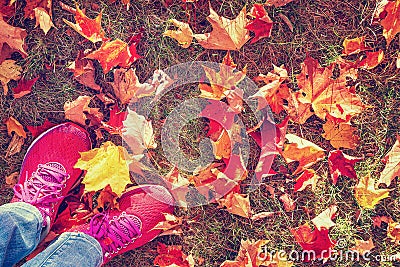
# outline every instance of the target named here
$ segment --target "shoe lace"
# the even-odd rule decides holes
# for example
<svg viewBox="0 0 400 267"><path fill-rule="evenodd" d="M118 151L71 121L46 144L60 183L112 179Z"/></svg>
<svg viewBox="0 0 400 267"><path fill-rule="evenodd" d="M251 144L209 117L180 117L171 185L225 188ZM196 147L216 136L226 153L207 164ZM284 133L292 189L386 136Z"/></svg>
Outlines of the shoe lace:
<svg viewBox="0 0 400 267"><path fill-rule="evenodd" d="M53 208L55 203L63 198L62 193L62 189L66 186L65 182L68 178L64 167L60 163L51 162L43 165L39 163L37 171L33 172L30 178L28 178L28 173L26 173L27 178L23 184L16 184L13 189L16 197L21 201L34 205L42 212L49 217L54 210Z"/></svg>
<svg viewBox="0 0 400 267"><path fill-rule="evenodd" d="M131 243L141 236L141 222L139 218L133 215L123 212L118 216L114 216L111 220L109 215L104 213L97 214L91 219L90 226L88 234L92 236L98 240L101 246L106 257L110 257L111 255L116 253L123 248L127 247Z"/></svg>

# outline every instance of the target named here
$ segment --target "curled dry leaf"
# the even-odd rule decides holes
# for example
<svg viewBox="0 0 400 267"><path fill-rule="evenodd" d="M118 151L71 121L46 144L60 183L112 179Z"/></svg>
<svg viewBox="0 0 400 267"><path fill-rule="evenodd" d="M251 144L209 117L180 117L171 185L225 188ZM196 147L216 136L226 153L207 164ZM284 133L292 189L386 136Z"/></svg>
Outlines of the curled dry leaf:
<svg viewBox="0 0 400 267"><path fill-rule="evenodd" d="M202 34L195 34L193 35L199 43L202 46L207 49L232 50L239 50L250 38L248 30L245 27L248 21L246 17L246 8L244 7L235 19L231 20L224 17L219 16L210 6L210 15L206 18L211 24L213 28L213 32Z"/></svg>
<svg viewBox="0 0 400 267"><path fill-rule="evenodd" d="M5 156L6 158L16 154L20 152L24 143L25 138L16 134L13 134L12 138L6 150L6 154Z"/></svg>
<svg viewBox="0 0 400 267"><path fill-rule="evenodd" d="M63 21L84 37L94 43L104 40L105 33L101 26L102 13L100 12L98 16L94 19L89 19L79 7L77 6L75 10L71 9L68 11L75 11L75 16L76 24L73 23L65 19Z"/></svg>
<svg viewBox="0 0 400 267"><path fill-rule="evenodd" d="M288 134L285 136L287 140L288 138L289 144L284 144L284 149L281 153L282 155L288 163L298 161L299 165L293 174L296 174L309 167L315 163L325 158L325 150L313 143L297 136L292 134Z"/></svg>
<svg viewBox="0 0 400 267"><path fill-rule="evenodd" d="M153 129L151 121L147 121L145 117L133 111L128 108L128 114L125 121L123 121L124 129L123 138L126 143L130 148L134 155L139 155L144 153L148 149L157 147L154 137Z"/></svg>
<svg viewBox="0 0 400 267"><path fill-rule="evenodd" d="M384 54L383 50L378 50L380 51L372 52L366 52L366 58L365 58L359 63L359 67L362 68L368 69L372 69L379 65L383 60L384 58Z"/></svg>
<svg viewBox="0 0 400 267"><path fill-rule="evenodd" d="M30 80L26 80L23 78L19 81L17 87L16 87L12 89L14 93L14 98L19 98L30 93L32 90L33 85L34 85L39 78L40 77L36 77L36 78Z"/></svg>
<svg viewBox="0 0 400 267"><path fill-rule="evenodd" d="M193 32L190 27L188 23L181 22L175 19L170 19L169 22L170 22L175 26L179 28L176 30L166 30L162 35L170 37L178 41L179 45L183 47L183 48L187 48L191 45L193 38Z"/></svg>
<svg viewBox="0 0 400 267"><path fill-rule="evenodd" d="M388 153L385 158L387 158L386 164L384 170L381 172L380 177L377 183L378 185L382 183L387 184L385 185L390 186L391 182L396 178L394 177L400 176L400 136L397 136L396 142Z"/></svg>
<svg viewBox="0 0 400 267"><path fill-rule="evenodd" d="M0 81L4 91L4 95L7 95L8 91L8 82L12 80L19 80L21 77L22 67L16 64L16 62L17 61L8 59L3 61L0 65Z"/></svg>
<svg viewBox="0 0 400 267"><path fill-rule="evenodd" d="M337 211L337 207L336 205L332 205L322 212L312 220L313 223L317 229L321 231L324 229L329 229L335 225L335 223L331 220L334 218L335 218Z"/></svg>
<svg viewBox="0 0 400 267"><path fill-rule="evenodd" d="M126 70L121 68L114 71L114 82L110 84L112 84L115 93L117 97L121 102L121 104L127 104L131 102L137 102L139 98L152 95L156 89L154 86L148 83L140 83L139 79L136 74L134 69L130 69Z"/></svg>
<svg viewBox="0 0 400 267"><path fill-rule="evenodd" d="M360 37L355 38L351 39L345 38L344 42L343 40L343 45L344 49L342 53L347 56L348 55L356 54L366 50L370 50L371 48L365 46L365 36L362 36Z"/></svg>
<svg viewBox="0 0 400 267"><path fill-rule="evenodd" d="M271 35L273 23L265 9L263 5L261 4L254 4L252 8L251 7L250 15L255 19L251 21L244 27L247 29L253 32L254 32L255 36L254 37L251 41L252 44L263 38L270 37Z"/></svg>
<svg viewBox="0 0 400 267"><path fill-rule="evenodd" d="M5 177L5 181L8 187L12 188L18 181L19 177L19 172L14 172L9 175Z"/></svg>
<svg viewBox="0 0 400 267"><path fill-rule="evenodd" d="M354 194L357 201L360 206L367 209L373 209L378 202L383 199L389 197L389 192L393 190L389 189L375 189L375 182L373 178L372 179L370 175L367 175L361 178L360 177L359 183L355 186L355 190Z"/></svg>
<svg viewBox="0 0 400 267"><path fill-rule="evenodd" d="M111 134L115 134L122 135L124 126L123 127L123 122L127 117L127 112L120 111L118 106L115 106L114 108L110 110L110 118L108 122L103 122L102 120L102 128L106 130Z"/></svg>
<svg viewBox="0 0 400 267"><path fill-rule="evenodd" d="M12 136L12 132L15 132L15 134L23 138L26 138L27 136L25 131L23 127L19 121L12 117L9 117L6 121L5 123L7 127L7 131L9 136Z"/></svg>
<svg viewBox="0 0 400 267"><path fill-rule="evenodd" d="M92 61L89 60L84 58L84 53L80 52L79 52L75 61L70 63L70 64L67 68L72 71L76 80L83 85L88 86L88 87L97 91L101 91L101 87L97 84L95 82L95 68Z"/></svg>
<svg viewBox="0 0 400 267"><path fill-rule="evenodd" d="M100 124L103 118L103 114L99 110L99 108L91 108L88 106L92 98L88 96L79 96L77 99L71 102L67 102L64 104L65 118L74 122L81 123L79 124L85 125L88 118L92 125Z"/></svg>
<svg viewBox="0 0 400 267"><path fill-rule="evenodd" d="M86 152L81 152L81 157L75 165L74 167L87 171L83 179L82 183L85 184L85 192L97 191L104 188L109 184L113 192L120 196L124 190L127 184L131 183L128 166L132 161L129 157L127 152L124 147L118 146L109 141L103 143L100 148L96 148Z"/></svg>
<svg viewBox="0 0 400 267"><path fill-rule="evenodd" d="M0 29L1 27L0 36L0 50L3 54L3 47L6 43L10 48L10 49L7 53L7 54L4 58L4 59L9 57L7 56L11 56L12 52L16 51L20 52L23 57L27 56L27 54L24 48L25 44L25 38L27 35L26 30L21 28L15 27L12 26L5 22L3 18L3 16L0 12ZM3 56L4 55L0 56L2 58Z"/></svg>
<svg viewBox="0 0 400 267"><path fill-rule="evenodd" d="M329 152L328 159L329 168L333 184L336 184L338 179L339 175L343 175L355 180L358 181L356 172L355 172L354 168L356 163L364 159L360 157L353 157L343 153L341 150L333 150Z"/></svg>
<svg viewBox="0 0 400 267"><path fill-rule="evenodd" d="M165 220L158 223L152 230L161 230L163 231L161 235L163 236L166 235L180 235L184 232L181 228L183 222L183 218L182 217L178 217L172 214L168 213L163 213Z"/></svg>
<svg viewBox="0 0 400 267"><path fill-rule="evenodd" d="M102 212L103 211L107 209L118 209L119 205L119 203L117 200L118 195L112 191L112 190L109 184L103 189L102 189L97 199L97 207L98 211L101 207Z"/></svg>
<svg viewBox="0 0 400 267"><path fill-rule="evenodd" d="M252 213L250 205L249 197L244 194L240 194L240 187L236 187L231 191L223 198L219 199L218 202L221 206L226 207L228 212L233 214L247 218L250 218Z"/></svg>
<svg viewBox="0 0 400 267"><path fill-rule="evenodd" d="M104 73L108 73L113 67L118 66L126 68L129 68L131 64L141 57L136 53L136 47L138 42L133 42L131 45L119 39L111 41L104 41L99 49L87 55L86 58L95 59L99 61L103 69Z"/></svg>
<svg viewBox="0 0 400 267"><path fill-rule="evenodd" d="M39 25L40 25L40 27L46 35L51 28L51 27L55 27L48 12L43 8L39 7L33 9L35 14L36 22L35 28L36 27Z"/></svg>
<svg viewBox="0 0 400 267"><path fill-rule="evenodd" d="M283 203L285 211L287 212L294 211L296 206L296 204L294 200L293 200L289 194L285 193L279 197L279 200Z"/></svg>

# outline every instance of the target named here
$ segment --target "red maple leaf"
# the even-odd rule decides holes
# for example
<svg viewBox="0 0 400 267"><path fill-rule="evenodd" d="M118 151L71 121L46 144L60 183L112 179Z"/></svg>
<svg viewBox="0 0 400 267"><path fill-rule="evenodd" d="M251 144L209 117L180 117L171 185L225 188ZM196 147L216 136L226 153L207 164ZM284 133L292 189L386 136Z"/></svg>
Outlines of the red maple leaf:
<svg viewBox="0 0 400 267"><path fill-rule="evenodd" d="M25 80L24 78L19 81L17 87L16 86L13 90L15 99L16 98L19 98L31 92L33 86L39 78L40 77L36 77L36 78L29 80Z"/></svg>
<svg viewBox="0 0 400 267"><path fill-rule="evenodd" d="M256 18L255 19L246 25L245 28L253 32L254 32L255 36L254 37L251 41L251 43L254 43L261 39L261 38L268 37L271 35L273 23L272 21L265 10L263 5L261 4L254 4L251 10L251 15Z"/></svg>
<svg viewBox="0 0 400 267"><path fill-rule="evenodd" d="M110 111L110 118L108 122L102 122L103 128L103 129L107 130L110 134L117 134L121 135L124 127L123 125L123 121L127 118L127 112L124 112L120 111L119 107L117 106L111 110Z"/></svg>
<svg viewBox="0 0 400 267"><path fill-rule="evenodd" d="M355 163L359 162L359 161L363 160L363 158L357 157L353 157L345 154L340 150L334 150L329 152L328 159L329 167L331 175L333 182L335 185L339 176L339 175L343 175L353 179L357 181L357 176L355 171L354 168Z"/></svg>
<svg viewBox="0 0 400 267"><path fill-rule="evenodd" d="M27 128L31 133L34 138L35 138L47 130L56 125L57 124L55 124L51 122L46 118L43 124L39 126L29 126L31 125L26 126Z"/></svg>

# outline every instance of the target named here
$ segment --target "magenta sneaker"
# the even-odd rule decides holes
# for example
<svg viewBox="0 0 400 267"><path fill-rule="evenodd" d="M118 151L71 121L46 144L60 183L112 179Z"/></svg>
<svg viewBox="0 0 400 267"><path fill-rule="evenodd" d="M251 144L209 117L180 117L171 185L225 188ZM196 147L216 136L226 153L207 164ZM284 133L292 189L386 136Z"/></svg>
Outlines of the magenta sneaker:
<svg viewBox="0 0 400 267"><path fill-rule="evenodd" d="M55 220L59 206L64 198L73 188L79 184L82 172L80 169L73 168L80 156L79 152L88 151L91 147L89 135L84 129L72 123L63 123L48 130L35 139L29 148L24 158L21 169L18 183L14 187L15 194L11 202L25 202L33 205L40 211L43 217L43 226L50 226Z"/></svg>
<svg viewBox="0 0 400 267"><path fill-rule="evenodd" d="M163 213L173 213L174 199L167 190L163 187L155 185L146 185L144 186L130 188L120 197L119 206L120 210L111 210L95 215L90 222L76 227L70 230L83 232L95 238L101 245L103 252L103 263L106 263L114 257L123 253L141 246L149 242L159 235L161 231L152 229L159 223L165 220Z"/></svg>

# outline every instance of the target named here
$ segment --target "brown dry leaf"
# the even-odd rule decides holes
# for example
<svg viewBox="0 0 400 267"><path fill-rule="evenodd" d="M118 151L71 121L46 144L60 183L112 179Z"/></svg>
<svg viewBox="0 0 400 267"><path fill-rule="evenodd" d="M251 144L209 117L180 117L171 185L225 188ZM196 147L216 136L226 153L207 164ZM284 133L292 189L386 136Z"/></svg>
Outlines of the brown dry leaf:
<svg viewBox="0 0 400 267"><path fill-rule="evenodd" d="M21 28L15 27L12 26L6 23L3 18L3 16L0 12L0 29L1 27L0 36L0 50L3 54L3 48L4 44L7 44L10 48L11 49L7 52L8 56L11 56L12 52L17 51L19 51L24 57L28 55L27 54L24 48L25 42L25 38L27 35L26 30Z"/></svg>
<svg viewBox="0 0 400 267"><path fill-rule="evenodd" d="M252 213L250 205L249 196L244 195L246 194L241 194L238 192L240 189L235 188L230 192L225 196L225 197L218 200L218 202L222 207L226 207L228 212L233 214L247 218L250 218Z"/></svg>
<svg viewBox="0 0 400 267"><path fill-rule="evenodd" d="M15 154L20 152L24 143L25 138L20 136L16 134L13 134L13 136L6 150L6 154L5 157L9 157Z"/></svg>
<svg viewBox="0 0 400 267"><path fill-rule="evenodd" d="M100 124L103 119L103 114L99 110L99 108L91 108L88 106L92 98L89 96L79 96L77 99L71 102L67 102L64 104L65 118L74 122L81 123L79 124L85 125L88 118L92 126L93 125Z"/></svg>
<svg viewBox="0 0 400 267"><path fill-rule="evenodd" d="M127 104L131 102L137 102L139 98L152 95L156 89L155 87L148 83L140 83L139 79L136 74L134 69L130 69L126 70L121 68L114 71L114 81L112 84L115 93L117 97L121 102L123 104Z"/></svg>
<svg viewBox="0 0 400 267"><path fill-rule="evenodd" d="M400 32L400 0L395 0L397 1L388 1L384 9L387 13L386 17L381 21L381 24L383 28L383 35L386 39L387 43L387 48L389 45L396 35L396 34Z"/></svg>
<svg viewBox="0 0 400 267"><path fill-rule="evenodd" d="M344 54L342 55L350 55L359 53L362 51L368 50L372 48L370 48L365 46L365 36L360 36L362 37L359 37L351 39L345 38L344 42L343 40L343 45L344 49L342 53Z"/></svg>
<svg viewBox="0 0 400 267"><path fill-rule="evenodd" d="M374 179L369 175L367 175L359 179L361 180L359 182L355 187L355 191L354 194L357 201L360 206L367 209L374 209L375 205L381 200L385 198L389 197L389 192L393 190L389 189L375 189L375 183Z"/></svg>
<svg viewBox="0 0 400 267"><path fill-rule="evenodd" d="M370 239L366 241L365 241L361 239L355 239L355 243L356 243L355 247L349 249L355 251L356 251L362 256L371 251L375 246L373 243L372 237L370 237Z"/></svg>
<svg viewBox="0 0 400 267"><path fill-rule="evenodd" d="M249 31L244 27L247 25L248 21L246 17L246 8L244 7L235 19L231 20L224 17L219 16L210 6L210 15L206 18L211 24L213 28L213 32L202 34L195 34L193 35L199 43L202 46L207 49L232 50L239 50L250 38Z"/></svg>
<svg viewBox="0 0 400 267"><path fill-rule="evenodd" d="M6 121L5 123L7 127L7 131L9 136L12 136L12 132L14 132L19 136L25 138L27 137L26 133L23 127L19 121L12 117L9 117Z"/></svg>
<svg viewBox="0 0 400 267"><path fill-rule="evenodd" d="M172 38L178 41L179 45L183 47L183 48L187 48L191 45L193 38L193 32L190 27L188 23L181 22L175 19L171 19L167 22L170 22L175 26L179 28L176 30L166 30L163 34L163 36L167 36Z"/></svg>
<svg viewBox="0 0 400 267"><path fill-rule="evenodd" d="M279 200L283 203L285 211L288 212L295 210L296 204L289 194L285 193L279 197Z"/></svg>
<svg viewBox="0 0 400 267"><path fill-rule="evenodd" d="M75 10L71 10L71 11L75 11L75 16L76 24L73 23L65 19L63 19L64 22L84 37L94 43L101 41L103 41L105 34L105 33L101 26L102 13L100 12L98 16L94 19L89 19L79 7L77 6Z"/></svg>
<svg viewBox="0 0 400 267"><path fill-rule="evenodd" d="M14 185L18 182L19 174L19 172L14 172L10 174L11 175L6 176L5 181L7 185L11 188L15 186Z"/></svg>
<svg viewBox="0 0 400 267"><path fill-rule="evenodd" d="M104 188L109 184L113 192L120 196L124 190L127 184L131 183L128 166L132 160L128 157L128 153L124 147L118 146L109 141L108 142L103 143L100 148L96 148L86 152L81 152L81 157L75 165L74 168L78 168L87 171L83 179L82 183L85 184L85 192L97 191Z"/></svg>
<svg viewBox="0 0 400 267"><path fill-rule="evenodd" d="M97 84L95 82L95 68L92 61L84 58L84 54L81 52L79 52L77 57L74 62L71 62L67 68L72 71L73 71L74 75L74 77L77 81L83 85L87 86L97 91L101 91L101 87Z"/></svg>
<svg viewBox="0 0 400 267"><path fill-rule="evenodd" d="M331 117L327 114L327 122L323 126L324 133L322 135L325 139L330 141L330 143L333 147L337 149L342 148L355 149L359 143L360 139L357 133L357 129L351 126L351 122L340 122Z"/></svg>
<svg viewBox="0 0 400 267"><path fill-rule="evenodd" d="M292 134L288 134L285 136L287 140L288 138L289 144L284 144L284 149L281 153L285 159L287 163L295 161L300 162L297 168L293 174L296 174L309 167L315 163L325 158L325 150L313 143L297 136Z"/></svg>
<svg viewBox="0 0 400 267"><path fill-rule="evenodd" d="M336 215L337 211L337 207L336 205L332 205L322 212L312 220L313 224L315 225L317 229L321 231L322 229L323 228L328 229L334 226L335 224L332 220Z"/></svg>
<svg viewBox="0 0 400 267"><path fill-rule="evenodd" d="M387 157L387 161L384 170L381 172L380 177L377 183L378 185L382 183L387 184L385 185L390 186L391 182L396 178L394 177L400 176L400 136L397 136L396 142L395 143L392 148L388 153L385 158Z"/></svg>
<svg viewBox="0 0 400 267"><path fill-rule="evenodd" d="M265 1L264 5L271 6L280 7L285 5L295 0L266 0L266 3Z"/></svg>
<svg viewBox="0 0 400 267"><path fill-rule="evenodd" d="M7 85L9 81L13 80L18 81L21 77L22 67L18 65L17 65L15 60L8 59L3 61L0 65L0 81L4 91L4 95L7 95L8 91L8 87Z"/></svg>
<svg viewBox="0 0 400 267"><path fill-rule="evenodd" d="M36 23L35 27L36 27L40 24L40 28L44 31L45 35L46 35L51 28L51 27L55 27L51 19L51 17L45 9L41 7L36 7L38 8L33 9L35 13Z"/></svg>
<svg viewBox="0 0 400 267"><path fill-rule="evenodd" d="M151 121L147 121L145 117L133 111L128 108L128 114L126 119L123 123L125 131L123 133L123 139L133 152L134 155L139 155L144 153L148 149L157 147L154 137L153 129Z"/></svg>
<svg viewBox="0 0 400 267"><path fill-rule="evenodd" d="M101 208L103 211L107 209L118 209L119 205L119 203L117 200L117 194L113 192L110 185L108 183L107 185L100 193L97 199L97 204L98 202L97 209Z"/></svg>
<svg viewBox="0 0 400 267"><path fill-rule="evenodd" d="M391 219L390 219L388 224L387 235L390 239L398 245L400 244L400 223L396 222Z"/></svg>

